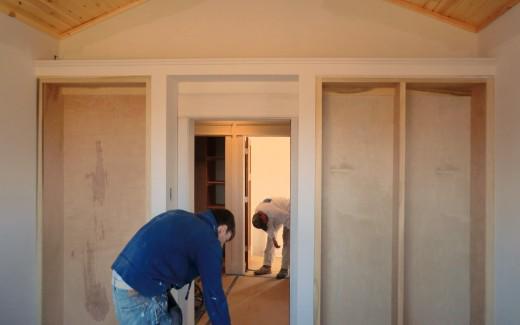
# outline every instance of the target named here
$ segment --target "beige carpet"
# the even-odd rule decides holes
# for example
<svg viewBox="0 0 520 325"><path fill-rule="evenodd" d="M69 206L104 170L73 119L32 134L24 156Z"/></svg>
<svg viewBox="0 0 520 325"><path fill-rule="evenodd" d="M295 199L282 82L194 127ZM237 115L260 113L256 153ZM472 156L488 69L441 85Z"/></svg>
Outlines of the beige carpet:
<svg viewBox="0 0 520 325"><path fill-rule="evenodd" d="M229 291L228 300L232 324L237 325L289 325L289 279L279 280L268 277L232 276L223 276L223 284L225 292ZM203 325L211 324L208 319L207 314L205 314L198 324Z"/></svg>

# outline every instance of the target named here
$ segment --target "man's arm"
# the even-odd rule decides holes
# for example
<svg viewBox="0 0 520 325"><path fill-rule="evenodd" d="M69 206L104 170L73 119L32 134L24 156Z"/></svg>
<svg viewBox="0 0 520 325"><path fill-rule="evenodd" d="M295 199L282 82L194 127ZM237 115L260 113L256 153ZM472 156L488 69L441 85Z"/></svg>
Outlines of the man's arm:
<svg viewBox="0 0 520 325"><path fill-rule="evenodd" d="M210 319L213 325L227 325L231 324L227 302L222 286L221 275L222 255L222 251L219 245L209 241L207 245L200 245L197 254L197 263L203 286L204 303Z"/></svg>
<svg viewBox="0 0 520 325"><path fill-rule="evenodd" d="M274 245L276 248L280 248L280 246L277 241L276 239L277 229L276 230L271 222L268 226L268 228L267 233L268 237L267 241L272 240Z"/></svg>

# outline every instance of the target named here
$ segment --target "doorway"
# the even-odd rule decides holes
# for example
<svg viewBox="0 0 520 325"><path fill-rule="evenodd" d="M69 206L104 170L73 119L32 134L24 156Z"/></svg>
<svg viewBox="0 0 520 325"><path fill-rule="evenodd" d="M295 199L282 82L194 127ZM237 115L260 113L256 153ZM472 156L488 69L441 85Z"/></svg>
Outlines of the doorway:
<svg viewBox="0 0 520 325"><path fill-rule="evenodd" d="M251 208L247 215L251 221L255 212L255 207L266 198L279 197L286 198L290 198L290 137L248 137L248 143L250 164L249 173L247 180L250 188L249 197L251 204ZM247 249L248 253L246 257L247 274L251 275L253 271L259 269L263 264L263 260L265 245L267 238L267 234L262 230L253 227L251 222L248 222L247 227L249 237L247 243ZM272 266L273 274L281 268L282 248L275 248ZM281 229L277 234L277 242L282 243L283 241Z"/></svg>
<svg viewBox="0 0 520 325"><path fill-rule="evenodd" d="M266 232L252 227L252 218L256 206L266 198L277 197L290 198L291 151L290 120L275 120L271 121L195 121L194 158L194 194L195 210L200 211L209 208L225 207L234 213L237 227L235 239L226 245L224 255L223 286L227 296L233 321L250 322L285 324L289 324L289 279L279 281L274 278L281 265L281 248L275 250L272 266L272 274L254 277L254 271L262 266L267 237ZM195 312L197 324L206 324L209 318L200 311L202 307L200 297L195 296ZM283 243L281 228L277 235L277 242ZM274 319L266 319L268 315Z"/></svg>

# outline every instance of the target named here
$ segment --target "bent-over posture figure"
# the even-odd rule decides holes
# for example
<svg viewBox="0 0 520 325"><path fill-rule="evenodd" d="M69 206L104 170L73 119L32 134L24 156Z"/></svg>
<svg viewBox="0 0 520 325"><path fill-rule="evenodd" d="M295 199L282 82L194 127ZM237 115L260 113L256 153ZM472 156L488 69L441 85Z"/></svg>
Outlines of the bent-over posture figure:
<svg viewBox="0 0 520 325"><path fill-rule="evenodd" d="M283 238L282 261L282 266L276 278L281 279L286 278L288 274L290 259L290 200L286 198L276 197L264 199L256 208L252 221L254 226L259 229L266 231L268 236L264 253L264 257L263 266L259 269L255 271L255 275L271 274L271 267L274 250L272 247L281 248L276 240L276 235L279 229L283 226Z"/></svg>
<svg viewBox="0 0 520 325"><path fill-rule="evenodd" d="M180 289L200 275L203 284L204 301L209 317L213 325L230 325L230 319L226 297L222 288L221 278L223 247L224 243L232 239L235 233L235 223L233 214L226 209L213 209L196 214L181 210L174 210L158 215L142 227L133 237L119 255L112 266L113 299L116 316L120 324L134 325L145 324L182 324L182 315L178 306L169 292L171 288Z"/></svg>

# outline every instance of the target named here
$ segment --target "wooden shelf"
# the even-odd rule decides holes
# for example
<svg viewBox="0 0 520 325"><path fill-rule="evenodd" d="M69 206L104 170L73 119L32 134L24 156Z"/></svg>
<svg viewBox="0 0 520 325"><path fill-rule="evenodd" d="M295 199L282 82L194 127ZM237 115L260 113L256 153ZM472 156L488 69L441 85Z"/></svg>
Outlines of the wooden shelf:
<svg viewBox="0 0 520 325"><path fill-rule="evenodd" d="M195 150L195 205L196 211L201 211L210 208L224 208L225 196L225 137L196 137Z"/></svg>
<svg viewBox="0 0 520 325"><path fill-rule="evenodd" d="M207 155L206 160L224 160L225 158L225 156L220 156L221 155L217 156L208 156Z"/></svg>
<svg viewBox="0 0 520 325"><path fill-rule="evenodd" d="M225 208L225 205L209 205L206 207L212 209L217 208Z"/></svg>

